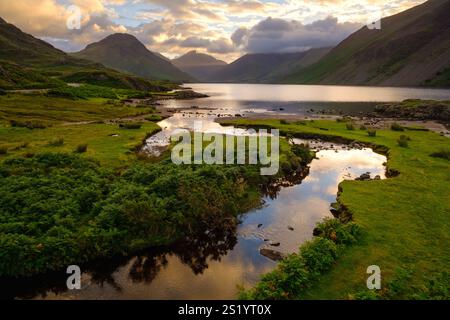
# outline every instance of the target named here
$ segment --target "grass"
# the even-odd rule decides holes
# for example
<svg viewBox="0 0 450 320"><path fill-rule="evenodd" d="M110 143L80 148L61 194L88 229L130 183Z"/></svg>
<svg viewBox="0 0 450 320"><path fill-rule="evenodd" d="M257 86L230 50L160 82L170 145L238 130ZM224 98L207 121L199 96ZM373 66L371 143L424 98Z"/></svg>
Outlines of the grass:
<svg viewBox="0 0 450 320"><path fill-rule="evenodd" d="M407 148L409 145L409 141L411 140L408 136L404 135L401 135L397 141L399 146L405 148Z"/></svg>
<svg viewBox="0 0 450 320"><path fill-rule="evenodd" d="M450 209L450 165L447 159L431 157L430 155L450 148L450 140L433 132L415 131L409 132L409 149L398 146L399 132L388 130L379 130L376 137L370 137L364 132L358 130L348 131L343 123L322 120L300 126L294 124L280 125L279 120L255 121L241 119L230 122L242 126L267 126L279 128L282 132L301 137L320 137L332 140L338 137L380 145L388 148L388 170L401 172L399 176L387 180L366 182L346 181L339 186L342 190L339 200L353 215L354 221L363 228L363 235L360 241L343 252L331 270L323 275L314 287L308 290L302 298L313 299L346 299L366 289L367 267L371 265L381 266L384 287L396 282L398 287L390 298L397 299L405 299L416 296L418 292L426 292L434 279L443 277L450 263L450 251L448 247L450 231L449 221ZM408 281L397 282L399 270L407 270L410 277ZM441 286L449 286L448 278ZM330 130L326 132L319 129L324 127Z"/></svg>
<svg viewBox="0 0 450 320"><path fill-rule="evenodd" d="M142 142L145 137L161 129L153 122L144 122L133 130L124 130L119 128L117 124L109 124L103 120L131 117L148 114L155 110L151 107L147 109L117 104L118 100L108 101L103 99L73 100L42 95L9 94L0 98L0 146L10 150L1 157L2 161L8 158L43 152L73 152L81 143L90 146L83 152L83 156L96 158L102 164L113 166L119 166L135 159L134 151ZM25 143L27 144L26 150L19 147ZM37 131L31 128L42 128Z"/></svg>
<svg viewBox="0 0 450 320"><path fill-rule="evenodd" d="M405 130L405 128L397 123L393 123L391 126L391 130L394 131L400 131L400 132Z"/></svg>
<svg viewBox="0 0 450 320"><path fill-rule="evenodd" d="M51 98L38 94L9 94L6 96L0 96L0 122L5 121L13 121L23 123L31 123L42 122L58 124L68 122L102 121L110 119L114 119L149 114L146 109L114 104L105 99L75 100L60 98Z"/></svg>
<svg viewBox="0 0 450 320"><path fill-rule="evenodd" d="M450 149L444 149L440 150L430 155L433 157L440 158L448 160L450 160Z"/></svg>
<svg viewBox="0 0 450 320"><path fill-rule="evenodd" d="M141 129L142 125L142 123L141 123L130 122L120 123L119 127L125 129L134 130Z"/></svg>
<svg viewBox="0 0 450 320"><path fill-rule="evenodd" d="M122 165L134 159L135 155L131 150L141 143L148 133L153 133L161 129L155 123L145 122L140 129L134 130L123 130L114 124L90 124L68 125L53 126L44 130L31 130L24 128L0 127L0 145L5 146L9 146L11 149L25 142L30 143L25 153L54 152L72 152L82 142L89 145L86 156L98 159L102 164L114 166ZM24 151L20 150L8 152L8 157L20 156L24 155ZM55 140L62 139L62 144Z"/></svg>
<svg viewBox="0 0 450 320"><path fill-rule="evenodd" d="M112 100L124 98L145 98L150 95L146 92L128 89L118 89L87 84L84 84L77 87L65 86L61 86L57 88L49 90L48 96L53 97L57 97L68 98L74 100L80 99L99 98L112 99Z"/></svg>

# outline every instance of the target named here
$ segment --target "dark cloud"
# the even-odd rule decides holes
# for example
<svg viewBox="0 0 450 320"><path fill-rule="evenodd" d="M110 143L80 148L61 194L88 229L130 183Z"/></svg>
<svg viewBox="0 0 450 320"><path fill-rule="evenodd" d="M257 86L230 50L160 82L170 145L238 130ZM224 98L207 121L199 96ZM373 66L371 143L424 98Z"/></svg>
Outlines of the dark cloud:
<svg viewBox="0 0 450 320"><path fill-rule="evenodd" d="M197 37L189 37L179 43L180 46L186 48L198 48L207 47L209 46L211 42L210 40Z"/></svg>
<svg viewBox="0 0 450 320"><path fill-rule="evenodd" d="M327 47L334 46L357 30L362 25L355 23L338 23L337 18L329 17L328 18L305 25L298 21L288 21L281 19L268 18L262 21L250 29L241 28L235 31L231 38L234 44L245 51L253 53L276 52L293 52L306 50L310 48Z"/></svg>
<svg viewBox="0 0 450 320"><path fill-rule="evenodd" d="M226 54L230 53L235 52L236 48L234 46L232 42L226 39L220 39L212 41L211 41L208 47L207 46L207 51L210 53L222 54Z"/></svg>
<svg viewBox="0 0 450 320"><path fill-rule="evenodd" d="M247 38L249 34L249 29L242 27L238 29L232 34L231 39L234 44L239 47L245 44Z"/></svg>

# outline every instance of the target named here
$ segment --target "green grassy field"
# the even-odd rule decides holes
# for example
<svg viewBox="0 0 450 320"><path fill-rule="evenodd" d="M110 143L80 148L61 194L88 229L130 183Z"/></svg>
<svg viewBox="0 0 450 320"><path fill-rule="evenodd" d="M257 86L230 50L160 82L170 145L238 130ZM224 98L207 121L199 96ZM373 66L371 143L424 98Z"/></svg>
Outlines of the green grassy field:
<svg viewBox="0 0 450 320"><path fill-rule="evenodd" d="M156 122L144 121L139 129L128 129L120 128L118 123L110 123L106 120L111 120L138 116L149 117L153 115L154 109L150 108L139 108L120 104L104 99L75 100L60 98L50 98L43 95L32 95L10 94L0 97L0 147L7 150L6 155L0 155L0 161L17 156L46 152L73 152L80 144L87 144L88 146L85 156L94 158L107 165L116 166L126 163L136 158L134 148L141 143L148 134L154 133L160 129ZM14 127L9 124L11 120L16 121L43 124L46 129L29 129L25 127Z"/></svg>
<svg viewBox="0 0 450 320"><path fill-rule="evenodd" d="M450 261L450 228L449 224L450 210L450 163L448 159L429 156L440 151L448 156L450 145L449 139L430 132L407 130L403 132L388 130L378 131L376 137L370 137L365 130L348 130L346 124L332 121L319 121L282 124L277 120L248 120L242 119L226 123L244 126L266 126L278 128L283 132L302 137L320 137L330 140L342 137L389 148L388 155L388 169L400 172L399 176L381 181L360 182L354 181L346 181L341 184L342 192L338 200L349 209L356 223L362 227L363 235L357 244L346 248L330 271L321 276L317 283L298 298L307 299L345 299L357 297L366 292L367 266L380 265L382 272L383 290L377 293L378 298L398 299L415 298L431 298L439 295L449 297L449 278L447 272ZM407 135L410 139L406 148L398 146L398 140L401 135Z"/></svg>

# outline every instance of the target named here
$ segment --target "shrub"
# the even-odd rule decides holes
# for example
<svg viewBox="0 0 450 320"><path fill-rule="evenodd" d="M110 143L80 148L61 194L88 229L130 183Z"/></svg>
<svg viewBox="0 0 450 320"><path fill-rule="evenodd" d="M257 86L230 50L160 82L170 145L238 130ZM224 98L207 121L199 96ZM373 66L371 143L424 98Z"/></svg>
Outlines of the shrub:
<svg viewBox="0 0 450 320"><path fill-rule="evenodd" d="M411 140L408 136L404 135L401 135L397 141L399 146L405 148L407 148L409 144L410 139Z"/></svg>
<svg viewBox="0 0 450 320"><path fill-rule="evenodd" d="M292 145L291 149L294 154L301 159L301 164L305 165L311 162L314 157L308 144L303 144L297 145L299 144L295 144L293 145Z"/></svg>
<svg viewBox="0 0 450 320"><path fill-rule="evenodd" d="M280 124L284 125L288 125L289 123L287 120L283 119L281 121L280 119Z"/></svg>
<svg viewBox="0 0 450 320"><path fill-rule="evenodd" d="M123 123L119 125L120 128L127 129L140 129L142 126L143 125L139 123L135 123L130 122L126 123Z"/></svg>
<svg viewBox="0 0 450 320"><path fill-rule="evenodd" d="M75 150L76 153L83 153L87 152L88 146L87 144L80 144L82 145L78 145Z"/></svg>
<svg viewBox="0 0 450 320"><path fill-rule="evenodd" d="M368 130L368 133L369 137L376 137L377 135L377 131L375 129L372 129Z"/></svg>
<svg viewBox="0 0 450 320"><path fill-rule="evenodd" d="M439 151L432 154L430 155L433 157L440 158L448 160L450 160L450 149L441 149L443 150L439 150Z"/></svg>
<svg viewBox="0 0 450 320"><path fill-rule="evenodd" d="M405 130L403 126L402 126L397 123L393 123L391 126L391 130L394 131L403 131Z"/></svg>
<svg viewBox="0 0 450 320"><path fill-rule="evenodd" d="M364 131L368 129L367 128L365 125L361 125L360 128L360 130Z"/></svg>
<svg viewBox="0 0 450 320"><path fill-rule="evenodd" d="M331 240L337 244L341 244L348 245L356 243L361 231L360 227L356 224L352 222L344 223L337 219L332 218L328 218L321 223L317 225L316 231L318 236Z"/></svg>
<svg viewBox="0 0 450 320"><path fill-rule="evenodd" d="M22 143L15 147L13 150L19 150L27 148L29 146L29 142L22 142Z"/></svg>
<svg viewBox="0 0 450 320"><path fill-rule="evenodd" d="M10 120L10 123L11 127L24 127L30 129L44 129L47 127L44 123L37 121L24 121L14 120Z"/></svg>
<svg viewBox="0 0 450 320"><path fill-rule="evenodd" d="M61 136L60 138L55 139L49 142L48 145L54 147L59 147L64 145L64 140Z"/></svg>
<svg viewBox="0 0 450 320"><path fill-rule="evenodd" d="M4 155L7 154L8 150L7 147L0 146L0 155Z"/></svg>
<svg viewBox="0 0 450 320"><path fill-rule="evenodd" d="M355 131L355 125L354 127L353 123L347 123L346 126L347 130L353 131L354 129Z"/></svg>
<svg viewBox="0 0 450 320"><path fill-rule="evenodd" d="M159 115L151 115L145 118L148 121L154 122L158 122L163 120L163 117Z"/></svg>
<svg viewBox="0 0 450 320"><path fill-rule="evenodd" d="M298 299L303 292L311 286L320 274L330 269L337 257L337 246L332 241L322 238L317 238L312 241L305 243L300 249L300 254L294 254L281 261L275 270L265 275L257 285L252 289L248 291L241 291L240 295L240 299L271 300L277 300Z"/></svg>
<svg viewBox="0 0 450 320"><path fill-rule="evenodd" d="M341 123L351 122L352 120L352 118L350 117L340 117L342 118L338 118L337 117L336 122Z"/></svg>
<svg viewBox="0 0 450 320"><path fill-rule="evenodd" d="M281 169L284 174L286 174L286 175L291 173L293 169L291 163L287 161L283 161L285 162L282 162L280 166L281 166Z"/></svg>
<svg viewBox="0 0 450 320"><path fill-rule="evenodd" d="M336 244L332 241L321 237L307 243L301 247L300 256L302 257L306 267L313 277L317 277L321 274L330 269L330 268L338 256Z"/></svg>

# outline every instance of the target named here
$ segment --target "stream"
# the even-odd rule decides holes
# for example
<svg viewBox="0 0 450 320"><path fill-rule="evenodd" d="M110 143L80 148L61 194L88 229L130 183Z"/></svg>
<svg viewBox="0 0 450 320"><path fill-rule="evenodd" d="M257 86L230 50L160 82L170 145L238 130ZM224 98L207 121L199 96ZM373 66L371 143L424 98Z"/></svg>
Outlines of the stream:
<svg viewBox="0 0 450 320"><path fill-rule="evenodd" d="M264 205L242 215L237 229L229 230L219 226L215 230L181 242L168 248L153 248L134 256L97 261L83 267L82 290L68 291L65 285L67 276L64 272L13 281L0 289L0 298L36 299L230 299L237 299L238 285L250 286L256 283L262 274L270 272L277 264L260 253L261 249L275 250L280 253L287 254L297 252L300 245L312 238L315 225L327 217L331 217L330 204L336 201L339 183L345 179L352 180L369 171L372 178L378 175L385 180L385 167L386 157L366 148L356 148L317 141L304 141L296 139L294 143L309 143L311 147L317 151L317 158L310 164L310 173L300 184L283 187L276 195L266 196L263 201ZM189 117L178 114L160 123L163 131L149 139L147 145L148 152L160 152L174 128L191 128L193 121L199 119L198 115ZM214 116L209 114L202 117L205 132L223 132L224 128L214 122ZM245 134L245 130L236 129L235 134Z"/></svg>

